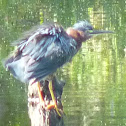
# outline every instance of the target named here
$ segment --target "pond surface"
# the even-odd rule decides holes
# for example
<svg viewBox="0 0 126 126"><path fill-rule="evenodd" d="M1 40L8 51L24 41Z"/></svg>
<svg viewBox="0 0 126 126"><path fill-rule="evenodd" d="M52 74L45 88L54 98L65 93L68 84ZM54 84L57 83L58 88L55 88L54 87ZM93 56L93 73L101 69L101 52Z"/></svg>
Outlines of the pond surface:
<svg viewBox="0 0 126 126"><path fill-rule="evenodd" d="M110 30L114 31L114 34L108 34L97 36L89 40L83 44L81 49L71 62L65 65L62 69L58 70L57 74L59 78L66 81L62 98L65 113L64 120L66 126L126 126L126 36L125 38L126 30L126 0L117 1L119 0L92 0L94 1L86 0L53 0L35 0L37 1L29 0L10 0L12 1L4 0L0 0L0 60L6 57L13 49L9 44L22 36L20 35L25 31L29 30L31 27L47 21L57 21L61 24L66 28L72 25L79 20L83 20L85 19L90 21L94 28L99 29ZM0 64L0 126L26 126L30 125L30 121L28 116L27 101L27 85L22 84L12 76L3 67L1 62Z"/></svg>

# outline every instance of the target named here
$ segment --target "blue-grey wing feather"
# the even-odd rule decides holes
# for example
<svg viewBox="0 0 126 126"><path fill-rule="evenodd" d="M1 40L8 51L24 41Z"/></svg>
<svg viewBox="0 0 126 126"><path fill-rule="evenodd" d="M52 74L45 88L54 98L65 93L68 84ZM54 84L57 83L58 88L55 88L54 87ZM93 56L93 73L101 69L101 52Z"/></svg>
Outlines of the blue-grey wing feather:
<svg viewBox="0 0 126 126"><path fill-rule="evenodd" d="M77 51L76 47L77 45L76 41L67 35L63 28L54 24L52 25L53 24L49 25L43 25L33 33L31 33L31 35L23 39L18 43L16 44L17 46L18 54L14 57L13 58L12 57L13 61L10 62L8 59L6 62L6 66L11 70L15 77L24 82L29 82L29 80L35 78L37 82L41 80L48 75L52 74L54 72L60 67L67 62L75 55ZM18 74L18 72L19 70L22 76L24 75L24 80L22 79L20 79L20 74ZM16 59L16 57L21 57L17 59L15 63L14 60L15 59ZM24 64L23 65L22 64L20 68L20 63Z"/></svg>

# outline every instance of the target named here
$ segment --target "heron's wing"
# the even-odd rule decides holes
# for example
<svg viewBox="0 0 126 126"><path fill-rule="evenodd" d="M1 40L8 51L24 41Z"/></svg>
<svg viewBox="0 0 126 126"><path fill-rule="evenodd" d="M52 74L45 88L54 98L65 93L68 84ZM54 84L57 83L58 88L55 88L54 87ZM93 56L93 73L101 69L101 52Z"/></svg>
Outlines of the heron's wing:
<svg viewBox="0 0 126 126"><path fill-rule="evenodd" d="M36 80L40 80L44 77L56 71L56 69L60 67L72 58L75 53L77 52L76 47L76 41L69 37L63 29L63 28L55 24L51 25L43 25L38 29L31 35L28 37L27 37L24 39L19 43L17 45L18 50L22 52L22 56L27 56L27 55L31 57L27 63L25 67L25 73L26 71L25 78L29 79L36 78Z"/></svg>

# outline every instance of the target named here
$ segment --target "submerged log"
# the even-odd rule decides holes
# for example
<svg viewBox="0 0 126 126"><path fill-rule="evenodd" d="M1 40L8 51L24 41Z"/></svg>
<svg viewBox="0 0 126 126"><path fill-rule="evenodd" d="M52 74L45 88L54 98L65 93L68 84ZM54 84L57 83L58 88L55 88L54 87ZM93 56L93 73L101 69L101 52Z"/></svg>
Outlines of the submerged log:
<svg viewBox="0 0 126 126"><path fill-rule="evenodd" d="M59 111L61 115L61 116L58 115L55 109L56 108L52 108L49 110L45 108L47 107L43 107L40 103L40 101L38 93L38 89L36 84L29 85L28 90L28 107L29 115L31 122L31 126L64 126L63 113L63 107L61 102L61 98L63 90L63 88L65 84L63 81L58 81L55 76L52 81L53 89L55 97ZM44 101L46 105L50 104L52 101L52 100L49 90L48 86L49 82L47 81L42 82L44 81L40 82L41 86L41 89L44 97Z"/></svg>

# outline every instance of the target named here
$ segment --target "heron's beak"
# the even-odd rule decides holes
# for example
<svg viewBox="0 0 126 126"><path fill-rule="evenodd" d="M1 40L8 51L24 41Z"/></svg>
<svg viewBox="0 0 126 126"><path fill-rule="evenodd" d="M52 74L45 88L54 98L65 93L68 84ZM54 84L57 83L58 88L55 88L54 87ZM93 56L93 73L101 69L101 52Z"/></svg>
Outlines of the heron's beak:
<svg viewBox="0 0 126 126"><path fill-rule="evenodd" d="M90 33L88 34L93 35L102 34L111 33L115 33L111 31L99 30L93 30L88 32Z"/></svg>

